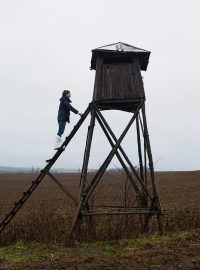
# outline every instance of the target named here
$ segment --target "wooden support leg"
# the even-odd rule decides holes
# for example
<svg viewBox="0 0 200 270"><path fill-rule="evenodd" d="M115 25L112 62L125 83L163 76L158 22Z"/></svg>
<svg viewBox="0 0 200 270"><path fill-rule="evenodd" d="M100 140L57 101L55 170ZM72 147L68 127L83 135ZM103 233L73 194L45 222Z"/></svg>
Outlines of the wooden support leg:
<svg viewBox="0 0 200 270"><path fill-rule="evenodd" d="M149 161L149 166L151 177L152 186L153 190L154 197L158 199L157 200L156 203L159 210L162 215L162 210L158 193L156 181L155 176L153 162L149 137L147 125L145 110L145 104L143 104L142 109L143 122L144 128L144 138L147 151L147 153Z"/></svg>
<svg viewBox="0 0 200 270"><path fill-rule="evenodd" d="M144 169L143 164L142 151L141 144L140 131L139 118L138 120L139 116L138 114L138 117L136 119L136 124L137 136L138 152L140 168L140 176L146 188L147 189L148 189L147 185L144 179ZM148 200L147 195L145 191L143 191L143 193L141 197L141 206L143 207L147 207L148 203L147 198Z"/></svg>
<svg viewBox="0 0 200 270"><path fill-rule="evenodd" d="M147 181L148 183L147 178L147 155L146 146L144 138L144 129L142 121L140 114L139 115L139 122L141 129L143 137L143 148L144 164L144 181L146 187L147 185Z"/></svg>
<svg viewBox="0 0 200 270"><path fill-rule="evenodd" d="M153 205L155 210L159 211L159 213L156 213L156 215L158 227L159 232L162 233L162 223L160 219L160 217L163 213L158 193L157 187L154 170L153 161L151 150L149 137L147 125L145 110L145 104L143 104L142 111L143 120L144 130L144 136L145 146L146 148L149 161L149 166L151 177L152 186L154 195L155 201ZM150 217L147 217L147 221L149 218Z"/></svg>
<svg viewBox="0 0 200 270"><path fill-rule="evenodd" d="M93 106L91 104L91 117L90 124L88 128L88 132L86 142L84 157L83 163L81 176L80 181L80 198L85 196L85 189L87 178L88 168L90 153L92 141L93 134L95 123L95 110ZM90 216L85 218L90 232L94 235L95 233L95 229L94 220L92 216ZM88 203L87 202L85 206L86 210L88 210L90 208ZM78 221L79 224L81 222L83 218L81 216ZM77 230L75 231L77 232ZM75 234L77 235L77 233Z"/></svg>
<svg viewBox="0 0 200 270"><path fill-rule="evenodd" d="M160 211L158 207L157 208L158 202L158 198L154 198L151 205L150 210L151 211L157 211L157 213L156 212L155 216L157 220L158 231L161 236L163 233L163 228L161 219L161 215L162 217L161 213L158 213ZM146 232L148 232L148 226L150 219L154 214L149 214L145 215L145 222L143 227L143 231Z"/></svg>
<svg viewBox="0 0 200 270"><path fill-rule="evenodd" d="M94 216L90 215L83 218L87 219L86 220L87 224L87 229L89 233L91 238L94 239L96 238L96 225L94 221ZM88 212L90 209L90 207L87 201L86 206L87 207L85 207Z"/></svg>
<svg viewBox="0 0 200 270"><path fill-rule="evenodd" d="M138 118L139 116L136 119L136 126L137 134L138 150L139 161L140 167L140 176L144 183L144 179L143 166L143 161L142 156L141 143L140 134L140 130Z"/></svg>
<svg viewBox="0 0 200 270"><path fill-rule="evenodd" d="M85 190L86 182L88 167L90 153L92 140L93 133L95 122L95 113L94 109L91 104L91 117L90 124L88 128L88 132L86 142L84 157L83 163L81 176L80 181L80 202L76 211L76 216L75 214L74 220L72 224L69 236L68 242L73 242L78 231L78 227L80 227L81 219L82 221L81 212L83 208L88 208L90 208L89 207L88 203L86 206L85 201ZM92 216L90 219L90 222L92 222Z"/></svg>
<svg viewBox="0 0 200 270"><path fill-rule="evenodd" d="M90 124L88 128L88 132L86 142L84 157L82 168L81 176L80 181L80 197L82 196L85 191L86 180L87 176L89 160L91 147L92 139L95 123L95 111L93 107L91 109L91 117Z"/></svg>
<svg viewBox="0 0 200 270"><path fill-rule="evenodd" d="M148 226L150 219L152 215L151 213L147 214L146 214L144 218L144 225L142 231L144 232L148 232ZM151 203L150 210L151 211L153 211L155 207L155 204L156 198L154 197Z"/></svg>
<svg viewBox="0 0 200 270"><path fill-rule="evenodd" d="M163 233L163 229L161 217L161 214L156 214L157 221L158 225L158 230L160 235L164 234Z"/></svg>
<svg viewBox="0 0 200 270"><path fill-rule="evenodd" d="M80 201L77 209L76 212L72 225L70 231L68 239L68 244L74 244L75 239L75 235L74 234L76 229L78 225L79 222L80 224L81 212L83 208L83 206L85 202L85 198L83 196Z"/></svg>

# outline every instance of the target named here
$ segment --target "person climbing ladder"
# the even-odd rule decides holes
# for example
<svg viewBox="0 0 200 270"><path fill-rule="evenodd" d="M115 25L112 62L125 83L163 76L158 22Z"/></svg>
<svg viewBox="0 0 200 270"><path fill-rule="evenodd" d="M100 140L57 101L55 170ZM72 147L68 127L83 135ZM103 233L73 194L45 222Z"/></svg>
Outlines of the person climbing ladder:
<svg viewBox="0 0 200 270"><path fill-rule="evenodd" d="M65 130L66 123L70 123L70 111L71 111L76 114L79 114L79 116L82 116L82 113L81 113L70 104L72 102L70 99L71 95L70 90L65 90L62 92L62 96L60 99L60 104L59 106L57 119L58 121L58 130L55 143L54 149L56 150L61 146L62 142L62 138L61 138Z"/></svg>

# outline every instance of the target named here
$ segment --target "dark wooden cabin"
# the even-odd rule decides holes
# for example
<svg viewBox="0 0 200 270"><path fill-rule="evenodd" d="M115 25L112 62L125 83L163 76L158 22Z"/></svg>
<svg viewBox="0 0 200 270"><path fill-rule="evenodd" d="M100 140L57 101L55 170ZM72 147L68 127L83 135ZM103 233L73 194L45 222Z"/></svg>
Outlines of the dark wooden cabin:
<svg viewBox="0 0 200 270"><path fill-rule="evenodd" d="M140 101L145 98L145 94L143 84L141 73L141 69L142 70L146 71L149 59L150 53L151 52L120 42L108 45L92 50L91 69L96 70L95 83L94 88L93 101L95 101L101 109L115 109L127 111L134 111Z"/></svg>

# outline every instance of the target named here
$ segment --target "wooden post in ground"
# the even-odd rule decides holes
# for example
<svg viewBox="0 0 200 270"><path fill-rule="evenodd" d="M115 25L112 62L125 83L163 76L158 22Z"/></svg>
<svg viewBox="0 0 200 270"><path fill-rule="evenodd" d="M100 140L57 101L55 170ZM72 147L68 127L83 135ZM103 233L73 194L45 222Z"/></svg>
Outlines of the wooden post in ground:
<svg viewBox="0 0 200 270"><path fill-rule="evenodd" d="M147 124L146 117L145 108L145 104L143 104L142 108L142 112L144 131L144 138L147 151L147 153L149 161L149 166L151 178L152 185L154 198L153 200L154 204L153 202L154 209L158 211L158 213L156 213L156 217L157 219L159 232L162 233L162 224L160 218L160 217L163 213L162 208L161 206L158 192L157 187L154 170L153 161L151 150L150 142L149 137ZM146 224L147 227L148 223L148 221ZM149 217L146 219L149 220ZM149 216L151 215L150 213Z"/></svg>

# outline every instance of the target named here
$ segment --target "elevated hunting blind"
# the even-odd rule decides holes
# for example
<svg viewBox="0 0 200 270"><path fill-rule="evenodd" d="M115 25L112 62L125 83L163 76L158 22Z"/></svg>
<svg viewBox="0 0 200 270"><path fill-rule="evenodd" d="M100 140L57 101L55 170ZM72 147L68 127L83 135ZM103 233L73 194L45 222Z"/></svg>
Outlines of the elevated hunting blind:
<svg viewBox="0 0 200 270"><path fill-rule="evenodd" d="M149 225L149 221L152 216L156 216L159 231L163 231L160 217L163 213L157 188L149 137L145 109L145 95L143 82L141 74L141 70L146 71L148 64L150 52L121 42L119 42L92 50L91 69L96 71L94 87L93 99L80 119L62 144L51 159L46 160L47 164L30 186L23 194L19 201L15 203L14 207L5 217L0 224L0 232L2 232L7 225L12 219L46 175L50 177L74 203L77 208L71 227L68 241L71 242L75 240L77 236L77 230L85 217L91 224L93 221L92 216L105 215L126 215L139 214L142 230L146 230ZM80 180L80 188L79 197L77 198L66 189L50 171L50 170L67 146L89 114L91 116L86 139L84 155ZM111 161L115 155L119 161L129 182L132 189L132 204L127 207L127 205L94 205L91 201L91 197L102 178ZM88 176L88 170L93 134L96 120L100 126L109 142L111 150L98 170L90 180ZM121 110L130 114L131 118L127 124L121 135L117 138L107 122L101 111L106 110ZM133 123L135 123L136 140L136 150L131 143L130 147L138 157L139 165L133 165L133 161L128 157L121 144L123 140ZM104 198L102 193L102 201Z"/></svg>
<svg viewBox="0 0 200 270"><path fill-rule="evenodd" d="M95 101L101 109L117 109L127 111L134 111L142 98L146 98L145 97L143 82L141 74L141 70L146 71L149 59L150 53L151 52L120 42L105 46L92 50L91 70L92 69L96 70L95 83L94 88L93 101Z"/></svg>

